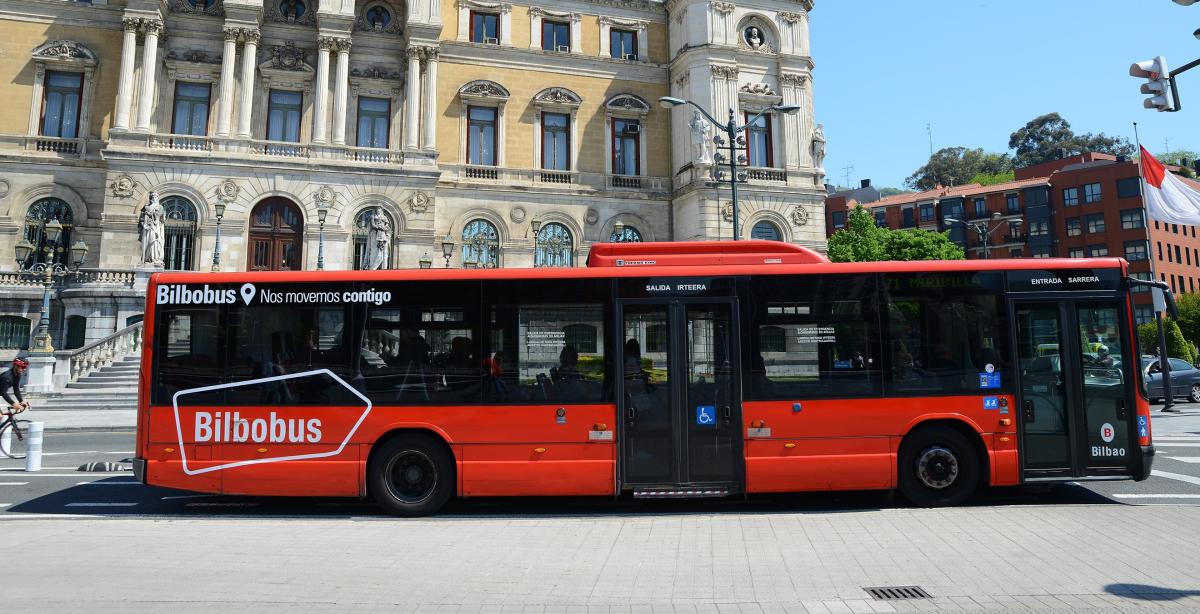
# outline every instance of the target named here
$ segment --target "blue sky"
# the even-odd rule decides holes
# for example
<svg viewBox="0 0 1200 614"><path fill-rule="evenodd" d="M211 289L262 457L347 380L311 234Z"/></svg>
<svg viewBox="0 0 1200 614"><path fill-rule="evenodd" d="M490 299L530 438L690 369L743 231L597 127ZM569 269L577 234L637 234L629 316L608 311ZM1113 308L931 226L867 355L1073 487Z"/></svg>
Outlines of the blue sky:
<svg viewBox="0 0 1200 614"><path fill-rule="evenodd" d="M870 177L877 186L901 187L902 181L929 158L928 124L932 125L934 150L957 145L1007 153L1008 136L1035 116L1056 111L1069 121L1076 132L1103 132L1133 139L1132 122L1137 121L1143 144L1154 153L1162 151L1167 138L1172 149L1200 149L1200 66L1178 78L1184 110L1168 114L1142 108L1141 80L1128 76L1129 64L1163 54L1172 69L1200 57L1200 42L1192 34L1200 25L1200 3L1185 8L1169 0L921 0L905 2L878 0L818 0L810 16L816 121L824 123L828 143L825 164L829 183L845 184L845 167L852 165L851 182Z"/></svg>

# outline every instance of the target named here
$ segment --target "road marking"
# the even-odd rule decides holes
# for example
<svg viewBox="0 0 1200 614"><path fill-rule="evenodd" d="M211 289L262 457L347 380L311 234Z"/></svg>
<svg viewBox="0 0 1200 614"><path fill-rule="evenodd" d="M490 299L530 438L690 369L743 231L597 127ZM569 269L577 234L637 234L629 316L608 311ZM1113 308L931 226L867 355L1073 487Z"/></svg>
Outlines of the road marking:
<svg viewBox="0 0 1200 614"><path fill-rule="evenodd" d="M78 478L84 476L109 477L114 476L129 476L129 472L125 471L119 472L78 472L66 474L47 474L35 472L23 472L22 477L67 477Z"/></svg>
<svg viewBox="0 0 1200 614"><path fill-rule="evenodd" d="M1200 485L1200 477L1193 476L1156 470L1152 470L1151 475L1185 482L1197 485Z"/></svg>
<svg viewBox="0 0 1200 614"><path fill-rule="evenodd" d="M1175 448L1196 448L1200 447L1200 443L1176 443L1168 442L1164 443L1157 440L1155 440L1155 446L1158 447L1168 448L1166 447Z"/></svg>
<svg viewBox="0 0 1200 614"><path fill-rule="evenodd" d="M1196 463L1200 463L1200 457L1184 457L1168 456L1164 456L1163 458L1189 463L1195 464Z"/></svg>
<svg viewBox="0 0 1200 614"><path fill-rule="evenodd" d="M29 482L0 482L0 486L23 486L29 484Z"/></svg>
<svg viewBox="0 0 1200 614"><path fill-rule="evenodd" d="M85 481L77 482L76 485L119 485L123 486L128 485L141 485L141 483L135 480L129 480L125 481Z"/></svg>
<svg viewBox="0 0 1200 614"><path fill-rule="evenodd" d="M199 498L212 497L217 495L205 494L197 494L193 495L184 495L168 496L164 496L159 499L163 500L175 500L182 499Z"/></svg>
<svg viewBox="0 0 1200 614"><path fill-rule="evenodd" d="M53 519L69 519L92 518L103 518L103 516L92 514L71 514L67 513L61 514L24 514L13 512L12 513L0 514L0 520L30 520Z"/></svg>
<svg viewBox="0 0 1200 614"><path fill-rule="evenodd" d="M75 465L71 466L42 466L42 470L69 471L77 471L79 465ZM23 472L24 468L2 468L0 472ZM97 473L95 472L79 472L82 473ZM129 472L123 469L122 472Z"/></svg>
<svg viewBox="0 0 1200 614"><path fill-rule="evenodd" d="M260 503L252 502L194 502L185 504L186 507L249 507L258 506Z"/></svg>
<svg viewBox="0 0 1200 614"><path fill-rule="evenodd" d="M73 502L66 504L66 507L131 507L139 504L136 502Z"/></svg>
<svg viewBox="0 0 1200 614"><path fill-rule="evenodd" d="M7 507L13 505L10 503L0 503L0 508Z"/></svg>
<svg viewBox="0 0 1200 614"><path fill-rule="evenodd" d="M1113 497L1123 499L1133 499L1137 498L1154 499L1200 499L1200 494L1114 494Z"/></svg>

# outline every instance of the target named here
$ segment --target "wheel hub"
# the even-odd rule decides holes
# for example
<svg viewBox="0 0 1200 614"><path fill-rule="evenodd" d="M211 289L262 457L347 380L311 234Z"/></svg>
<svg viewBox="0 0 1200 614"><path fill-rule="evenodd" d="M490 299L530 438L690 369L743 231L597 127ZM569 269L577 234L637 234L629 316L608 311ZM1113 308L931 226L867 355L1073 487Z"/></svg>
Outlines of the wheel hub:
<svg viewBox="0 0 1200 614"><path fill-rule="evenodd" d="M409 450L392 458L389 464L387 475L391 476L388 482L388 488L396 498L407 503L419 503L432 495L437 482L437 473L432 459L422 452L417 450Z"/></svg>
<svg viewBox="0 0 1200 614"><path fill-rule="evenodd" d="M919 479L925 486L935 489L943 489L951 485L956 479L959 473L959 463L953 451L941 446L931 446L923 451L919 456L916 463L916 472Z"/></svg>

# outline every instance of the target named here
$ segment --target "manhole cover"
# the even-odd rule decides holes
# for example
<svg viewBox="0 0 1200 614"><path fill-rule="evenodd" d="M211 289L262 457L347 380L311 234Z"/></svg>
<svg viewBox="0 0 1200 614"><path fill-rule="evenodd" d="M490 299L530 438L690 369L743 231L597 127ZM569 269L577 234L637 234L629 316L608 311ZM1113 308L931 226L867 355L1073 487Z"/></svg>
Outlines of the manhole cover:
<svg viewBox="0 0 1200 614"><path fill-rule="evenodd" d="M863 588L876 600L900 600L923 599L930 599L933 597L919 586L902 586L900 587L867 587Z"/></svg>

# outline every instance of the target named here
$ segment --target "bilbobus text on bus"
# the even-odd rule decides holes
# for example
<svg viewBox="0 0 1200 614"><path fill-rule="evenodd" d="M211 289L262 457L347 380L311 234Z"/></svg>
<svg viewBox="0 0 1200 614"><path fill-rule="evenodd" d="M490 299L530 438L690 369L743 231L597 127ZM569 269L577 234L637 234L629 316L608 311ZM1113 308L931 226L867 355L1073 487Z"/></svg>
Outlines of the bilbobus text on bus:
<svg viewBox="0 0 1200 614"><path fill-rule="evenodd" d="M252 495L373 497L387 512L408 516L434 513L452 497L546 496L718 497L746 493L895 489L920 506L958 505L981 486L1100 479L1146 479L1153 456L1149 406L1141 379L1126 261L1117 258L835 263L810 250L771 241L596 244L585 268L490 269L155 274L147 291L135 472L144 483L201 492Z"/></svg>

